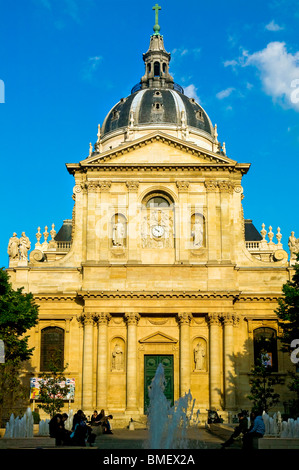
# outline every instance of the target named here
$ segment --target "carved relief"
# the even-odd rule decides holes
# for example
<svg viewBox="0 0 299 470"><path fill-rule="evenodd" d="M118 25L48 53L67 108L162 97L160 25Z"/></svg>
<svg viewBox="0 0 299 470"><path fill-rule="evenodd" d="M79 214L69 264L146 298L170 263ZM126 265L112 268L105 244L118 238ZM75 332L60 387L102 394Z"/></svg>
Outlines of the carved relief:
<svg viewBox="0 0 299 470"><path fill-rule="evenodd" d="M141 233L142 245L143 248L173 248L174 244L173 235L173 212L169 208L153 209L148 208L143 211L142 222L142 229Z"/></svg>

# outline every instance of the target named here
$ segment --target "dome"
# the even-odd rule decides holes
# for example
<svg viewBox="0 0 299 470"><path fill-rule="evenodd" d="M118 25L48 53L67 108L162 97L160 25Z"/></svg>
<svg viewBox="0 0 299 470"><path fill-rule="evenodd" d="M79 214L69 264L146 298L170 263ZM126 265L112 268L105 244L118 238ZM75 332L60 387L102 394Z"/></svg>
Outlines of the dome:
<svg viewBox="0 0 299 470"><path fill-rule="evenodd" d="M206 149L218 152L220 148L217 138L217 127L213 128L212 124L207 114L194 98L186 96L182 87L175 83L169 71L169 63L172 55L165 50L163 37L159 32L156 24L155 32L150 38L150 43L148 51L142 55L145 66L145 72L138 84L134 86L129 96L120 100L109 112L101 127L99 124L98 140L94 149L104 151L122 145L128 141L136 139L156 130L172 135L195 144Z"/></svg>
<svg viewBox="0 0 299 470"><path fill-rule="evenodd" d="M184 124L188 126L213 136L214 129L208 116L201 106L192 98L189 98L184 94L182 89L179 91L175 89L165 88L149 88L147 89L139 89L126 98L120 100L111 110L105 118L102 128L102 139L107 134L122 128L126 128L133 125L140 129L148 127L173 127L176 129Z"/></svg>

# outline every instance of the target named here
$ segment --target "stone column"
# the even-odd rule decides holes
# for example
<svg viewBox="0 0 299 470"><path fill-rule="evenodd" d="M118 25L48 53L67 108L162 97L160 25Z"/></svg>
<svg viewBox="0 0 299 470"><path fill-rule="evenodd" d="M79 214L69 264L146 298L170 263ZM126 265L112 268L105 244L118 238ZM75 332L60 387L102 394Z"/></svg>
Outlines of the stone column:
<svg viewBox="0 0 299 470"><path fill-rule="evenodd" d="M216 181L208 180L204 182L207 194L207 220L206 218L207 226L207 239L208 257L208 261L213 263L219 259L219 255L220 251L219 246L220 246L219 227L218 228L219 221L217 215L217 202L216 193L218 188Z"/></svg>
<svg viewBox="0 0 299 470"><path fill-rule="evenodd" d="M96 229L95 231L96 223L96 199L97 193L96 195L98 184L94 181L89 181L86 183L87 191L87 220L86 237L87 243L86 247L87 251L86 257L88 261L96 261Z"/></svg>
<svg viewBox="0 0 299 470"><path fill-rule="evenodd" d="M93 404L92 400L93 390L93 337L94 313L85 313L80 316L78 320L82 322L84 328L83 337L83 354L82 377L82 407L84 412L88 413L92 412Z"/></svg>
<svg viewBox="0 0 299 470"><path fill-rule="evenodd" d="M190 377L191 369L190 344L190 322L192 318L192 313L178 313L178 320L180 328L180 396L184 396L187 392L188 393L191 387Z"/></svg>
<svg viewBox="0 0 299 470"><path fill-rule="evenodd" d="M230 212L232 205L232 196L233 188L232 184L228 181L219 181L218 185L220 193L221 222L221 261L231 262L231 234L233 233L231 225L232 216Z"/></svg>
<svg viewBox="0 0 299 470"><path fill-rule="evenodd" d="M97 357L97 399L96 401L98 410L102 409L106 410L107 406L108 375L109 360L108 355L108 324L111 318L111 314L104 312L97 314L98 332Z"/></svg>
<svg viewBox="0 0 299 470"><path fill-rule="evenodd" d="M177 254L176 259L180 261L188 261L189 257L190 241L191 237L190 226L190 210L188 202L189 202L189 181L177 181L176 185L178 189L178 211L175 212L179 214L175 224L176 250Z"/></svg>
<svg viewBox="0 0 299 470"><path fill-rule="evenodd" d="M234 318L233 314L229 313L223 314L224 328L224 385L225 407L227 411L234 409L235 401L235 385L234 380L235 376L233 355L234 351L233 330Z"/></svg>
<svg viewBox="0 0 299 470"><path fill-rule="evenodd" d="M210 395L210 409L219 409L221 401L221 355L220 332L220 317L218 313L212 313L208 314L209 332L209 373Z"/></svg>
<svg viewBox="0 0 299 470"><path fill-rule="evenodd" d="M126 184L128 191L128 222L127 226L128 230L127 238L128 244L128 261L132 263L138 262L140 257L138 247L138 234L140 233L139 222L139 214L137 200L138 191L139 185L138 181L131 180L126 182Z"/></svg>
<svg viewBox="0 0 299 470"><path fill-rule="evenodd" d="M126 411L138 411L137 395L138 397L137 388L137 326L140 316L138 313L125 313L125 320L127 323L127 356L126 379Z"/></svg>
<svg viewBox="0 0 299 470"><path fill-rule="evenodd" d="M111 185L111 181L100 181L98 184L100 192L100 201L99 206L96 212L97 213L96 232L96 250L97 256L100 262L106 263L109 258L108 254L109 248L109 241L111 222L108 217L109 215L109 192Z"/></svg>

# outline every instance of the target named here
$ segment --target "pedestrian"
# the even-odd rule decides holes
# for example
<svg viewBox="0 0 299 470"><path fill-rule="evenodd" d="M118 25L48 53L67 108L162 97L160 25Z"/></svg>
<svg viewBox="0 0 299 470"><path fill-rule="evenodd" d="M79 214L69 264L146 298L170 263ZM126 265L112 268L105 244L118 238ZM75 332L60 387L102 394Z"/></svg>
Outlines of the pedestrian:
<svg viewBox="0 0 299 470"><path fill-rule="evenodd" d="M230 437L227 441L221 444L222 448L228 447L232 444L234 443L235 439L237 439L241 434L245 435L246 434L248 430L248 426L247 413L241 412L238 415L239 422L238 426L235 427L234 431Z"/></svg>
<svg viewBox="0 0 299 470"><path fill-rule="evenodd" d="M264 422L262 416L262 411L260 410L253 410L251 414L252 424L249 431L244 435L243 440L243 449L252 449L253 447L253 439L256 438L261 438L264 436L265 432L265 427Z"/></svg>

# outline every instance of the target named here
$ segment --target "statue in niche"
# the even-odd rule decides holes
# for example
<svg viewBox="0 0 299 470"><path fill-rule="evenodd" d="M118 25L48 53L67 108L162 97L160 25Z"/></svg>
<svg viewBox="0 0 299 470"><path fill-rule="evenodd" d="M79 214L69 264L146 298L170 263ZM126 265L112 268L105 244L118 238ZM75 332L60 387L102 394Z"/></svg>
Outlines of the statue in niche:
<svg viewBox="0 0 299 470"><path fill-rule="evenodd" d="M205 370L205 364L206 348L204 343L199 341L194 349L194 354L195 370L197 371L201 371Z"/></svg>
<svg viewBox="0 0 299 470"><path fill-rule="evenodd" d="M112 370L123 370L124 364L123 352L119 344L117 342L112 353Z"/></svg>
<svg viewBox="0 0 299 470"><path fill-rule="evenodd" d="M191 234L193 238L193 246L196 248L198 248L202 246L203 244L203 220L196 217L192 228L192 232Z"/></svg>
<svg viewBox="0 0 299 470"><path fill-rule="evenodd" d="M19 238L18 238L16 233L14 232L12 237L9 239L8 250L7 250L10 260L15 260L19 259L19 242L20 244Z"/></svg>
<svg viewBox="0 0 299 470"><path fill-rule="evenodd" d="M28 250L30 249L31 245L29 238L25 235L25 232L22 232L22 236L20 238L19 243L20 241L19 247L20 259L23 260L27 260L28 258Z"/></svg>
<svg viewBox="0 0 299 470"><path fill-rule="evenodd" d="M125 234L125 228L124 223L119 220L117 220L116 223L113 224L113 229L112 240L113 246L123 247L124 246Z"/></svg>

